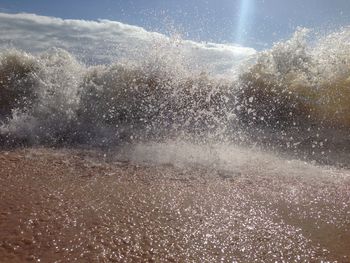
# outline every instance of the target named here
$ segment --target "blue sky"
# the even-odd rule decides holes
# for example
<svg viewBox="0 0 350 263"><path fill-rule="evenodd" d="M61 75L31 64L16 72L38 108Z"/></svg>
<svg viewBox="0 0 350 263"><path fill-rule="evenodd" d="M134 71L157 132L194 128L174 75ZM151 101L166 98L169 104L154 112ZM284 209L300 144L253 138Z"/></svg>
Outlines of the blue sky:
<svg viewBox="0 0 350 263"><path fill-rule="evenodd" d="M270 45L274 42L289 37L298 26L306 27L320 31L333 30L342 26L350 26L350 0L179 0L175 1L167 0L66 0L55 1L41 0L0 0L0 11L8 13L24 12L64 18L94 20L99 19L109 19L143 27L150 30L166 33L179 32L186 39L224 43L235 43L260 49Z"/></svg>

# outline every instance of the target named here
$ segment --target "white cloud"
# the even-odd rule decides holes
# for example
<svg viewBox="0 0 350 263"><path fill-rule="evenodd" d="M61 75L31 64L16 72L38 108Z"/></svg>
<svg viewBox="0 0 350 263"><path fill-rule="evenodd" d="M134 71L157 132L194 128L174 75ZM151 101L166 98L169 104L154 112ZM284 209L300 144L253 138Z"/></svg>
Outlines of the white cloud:
<svg viewBox="0 0 350 263"><path fill-rule="evenodd" d="M199 43L191 41L172 38L155 32L149 32L140 27L128 25L118 22L107 20L92 21L78 20L68 20L31 14L12 14L0 13L0 47L3 48L13 47L22 49L30 52L40 52L55 47L66 49L82 60L88 63L110 63L120 59L137 60L144 56L153 52L166 52L182 58L188 66L217 73L224 73L229 71L243 59L255 54L255 50L251 48L242 47L231 45L208 43Z"/></svg>

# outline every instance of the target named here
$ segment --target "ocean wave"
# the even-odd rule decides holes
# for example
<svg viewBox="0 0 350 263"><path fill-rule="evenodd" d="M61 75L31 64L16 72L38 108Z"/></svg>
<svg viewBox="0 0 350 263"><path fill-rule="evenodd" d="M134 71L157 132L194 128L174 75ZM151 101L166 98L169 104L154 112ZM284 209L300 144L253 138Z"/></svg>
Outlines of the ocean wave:
<svg viewBox="0 0 350 263"><path fill-rule="evenodd" d="M276 132L290 137L290 130L294 132L292 145L299 145L304 132L317 131L330 128L345 131L350 128L350 30L346 28L319 39L310 41L308 37L309 33L306 29L299 29L291 39L276 44L270 49L258 53L254 59L241 65L237 75L228 78L216 76L187 68L181 57L176 57L176 52L168 53L151 52L138 62L129 63L125 60L107 65L87 66L77 60L72 54L62 49L52 49L42 53L32 54L13 49L2 51L0 55L0 119L2 123L0 132L3 140L22 141L33 143L73 143L106 144L137 140L160 140L172 138L182 138L204 142L232 140L243 141L247 140L247 134L257 134L256 131L268 131L273 142ZM329 133L322 140L329 139Z"/></svg>
<svg viewBox="0 0 350 263"><path fill-rule="evenodd" d="M66 51L59 49L52 50L35 56L16 50L11 50L1 53L0 60L0 77L6 81L2 81L1 92L5 95L1 107L1 117L3 124L0 132L8 137L15 136L34 143L47 142L56 142L76 140L86 142L96 141L104 142L116 141L127 138L138 138L142 139L169 136L188 136L195 134L203 138L204 133L209 136L218 136L223 131L234 116L231 112L227 111L232 95L231 82L210 78L203 73L196 75L173 63L169 64L165 57L142 62L138 65L131 65L118 63L105 66L94 66L88 67L77 62L75 58Z"/></svg>
<svg viewBox="0 0 350 263"><path fill-rule="evenodd" d="M350 29L344 29L320 39L312 46L307 40L309 31L305 29L299 29L290 40L275 44L272 49L260 53L255 64L240 76L240 91L238 95L240 101L242 101L239 114L251 123L260 123L279 128L285 124L302 125L329 125L335 128L350 128L350 120Z"/></svg>

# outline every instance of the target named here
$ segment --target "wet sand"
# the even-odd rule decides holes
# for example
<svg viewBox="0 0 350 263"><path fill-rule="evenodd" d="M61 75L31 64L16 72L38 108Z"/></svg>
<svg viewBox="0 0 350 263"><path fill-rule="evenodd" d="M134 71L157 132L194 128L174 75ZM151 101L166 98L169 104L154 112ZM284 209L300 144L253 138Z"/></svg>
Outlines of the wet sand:
<svg viewBox="0 0 350 263"><path fill-rule="evenodd" d="M171 165L155 165L116 161L96 151L35 148L0 151L0 262L220 262L319 262L324 261L350 262L350 171L325 168L317 168L317 175L307 176L301 172L290 172L267 169L253 163L244 170L225 170L200 167L175 167Z"/></svg>

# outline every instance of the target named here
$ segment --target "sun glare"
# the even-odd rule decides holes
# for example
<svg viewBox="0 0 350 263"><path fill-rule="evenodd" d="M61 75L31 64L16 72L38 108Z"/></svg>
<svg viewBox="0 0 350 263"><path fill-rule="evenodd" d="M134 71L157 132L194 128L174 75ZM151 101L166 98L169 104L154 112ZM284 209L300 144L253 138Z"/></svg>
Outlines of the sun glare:
<svg viewBox="0 0 350 263"><path fill-rule="evenodd" d="M245 39L245 35L247 34L249 19L251 19L250 14L252 13L254 6L254 0L241 0L240 3L238 15L236 30L236 43L240 44L244 44Z"/></svg>

